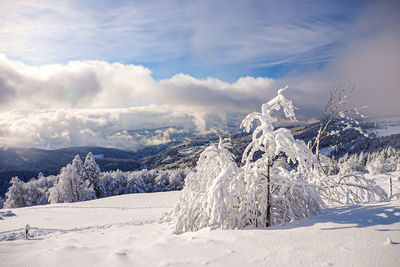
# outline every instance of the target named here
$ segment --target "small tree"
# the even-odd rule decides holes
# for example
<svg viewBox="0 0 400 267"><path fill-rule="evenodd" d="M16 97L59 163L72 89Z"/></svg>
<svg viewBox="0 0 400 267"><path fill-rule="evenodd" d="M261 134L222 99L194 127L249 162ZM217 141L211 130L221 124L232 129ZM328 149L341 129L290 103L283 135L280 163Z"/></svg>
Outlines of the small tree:
<svg viewBox="0 0 400 267"><path fill-rule="evenodd" d="M245 164L240 175L246 186L246 197L242 202L248 211L245 216L241 218L240 226L266 227L283 222L297 219L318 213L322 204L314 184L309 184L307 180L312 181L312 165L314 161L314 156L302 140L296 140L288 129L282 128L275 130L273 123L277 121L272 112L282 109L287 119L296 120L292 102L284 97L283 92L287 87L278 90L278 95L267 103L262 105L261 113L255 112L248 115L243 121L241 126L249 133L254 124L254 120L259 122L252 134L252 140L244 152L242 160ZM273 162L279 156L284 156L296 166L291 172L281 167L273 168ZM257 160L256 153L262 154Z"/></svg>
<svg viewBox="0 0 400 267"><path fill-rule="evenodd" d="M92 185L95 192L96 197L98 198L105 197L106 195L106 190L100 178L100 168L98 164L96 162L91 152L89 152L86 157L85 160L83 167L84 167L83 175L83 179L89 181L89 185Z"/></svg>
<svg viewBox="0 0 400 267"><path fill-rule="evenodd" d="M360 108L347 108L346 106L349 102L349 96L354 89L354 85L352 88L338 86L336 89L330 91L330 96L328 101L325 105L322 112L319 128L315 137L309 142L309 146L312 151L314 151L318 162L320 161L320 151L322 142L330 136L337 135L349 129L352 129L367 137L368 136L359 126L359 122L354 117L355 114L363 118L366 117L360 113ZM334 121L336 125L332 125Z"/></svg>

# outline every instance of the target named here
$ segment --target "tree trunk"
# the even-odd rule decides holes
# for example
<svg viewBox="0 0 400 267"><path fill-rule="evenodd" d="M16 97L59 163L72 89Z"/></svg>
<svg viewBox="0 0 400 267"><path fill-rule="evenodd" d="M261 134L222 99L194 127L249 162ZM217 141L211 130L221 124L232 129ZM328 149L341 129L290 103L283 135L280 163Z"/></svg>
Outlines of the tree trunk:
<svg viewBox="0 0 400 267"><path fill-rule="evenodd" d="M269 227L271 225L270 222L271 214L270 195L271 195L270 188L270 164L271 164L270 160L268 160L267 171L267 209L266 214L267 212L266 221L266 227Z"/></svg>
<svg viewBox="0 0 400 267"><path fill-rule="evenodd" d="M318 164L320 161L320 138L318 138L316 146L316 157Z"/></svg>

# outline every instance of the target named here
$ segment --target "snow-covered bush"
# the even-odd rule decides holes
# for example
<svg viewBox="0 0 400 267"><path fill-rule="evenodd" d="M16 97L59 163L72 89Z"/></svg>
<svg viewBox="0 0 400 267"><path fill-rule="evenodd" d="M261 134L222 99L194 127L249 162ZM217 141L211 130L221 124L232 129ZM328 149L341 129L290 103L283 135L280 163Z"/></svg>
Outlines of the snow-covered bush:
<svg viewBox="0 0 400 267"><path fill-rule="evenodd" d="M320 173L316 176L320 178L316 182L319 188L319 193L326 204L354 204L379 200L386 200L388 196L386 192L371 179L366 178L363 173L366 171L364 163L364 154L348 156L347 154L340 159L338 165L340 169L339 173L336 175L327 175L317 167L316 171Z"/></svg>
<svg viewBox="0 0 400 267"><path fill-rule="evenodd" d="M233 185L237 177L238 171L233 155L228 151L229 143L224 143L221 138L218 145L212 144L203 151L200 156L195 171L188 174L179 201L171 212L163 215L162 221L174 220L176 233L199 230L204 227L211 226L216 226L229 229L237 228L237 219L238 197Z"/></svg>
<svg viewBox="0 0 400 267"><path fill-rule="evenodd" d="M352 172L354 173L343 175L335 175L327 177L322 178L319 183L321 189L319 192L323 200L328 204L355 204L359 203L368 202L387 199L387 194L384 189L377 185L373 179L369 179L364 176L363 173L357 172Z"/></svg>
<svg viewBox="0 0 400 267"><path fill-rule="evenodd" d="M17 177L15 175L10 181L11 186L9 188L5 195L7 199L4 205L4 208L15 208L20 207L27 206L25 201L24 198L24 192L23 187L24 183Z"/></svg>
<svg viewBox="0 0 400 267"><path fill-rule="evenodd" d="M346 154L344 157L340 158L339 162L338 163L339 170L338 174L340 175L344 175L349 174L356 172L366 172L365 164L364 164L362 159L356 154L354 154L350 157Z"/></svg>

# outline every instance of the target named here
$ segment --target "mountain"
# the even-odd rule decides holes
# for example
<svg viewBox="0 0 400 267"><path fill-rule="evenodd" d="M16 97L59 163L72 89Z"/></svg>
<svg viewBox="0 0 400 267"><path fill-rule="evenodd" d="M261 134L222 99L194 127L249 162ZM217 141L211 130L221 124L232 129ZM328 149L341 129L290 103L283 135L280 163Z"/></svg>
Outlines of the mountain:
<svg viewBox="0 0 400 267"><path fill-rule="evenodd" d="M169 127L164 129L143 130L131 131L132 135L138 136L158 137L160 132L171 131L169 138L174 141L155 145L149 145L137 151L130 151L112 148L98 147L75 147L52 150L29 148L0 148L0 196L4 195L11 177L17 176L26 181L37 176L40 171L45 175L58 174L61 168L72 161L73 157L78 153L83 160L88 152L92 152L102 171L116 170L129 171L154 168L167 169L186 167L194 167L201 151L212 142L217 143L219 137L213 133L201 135L190 132L185 133L174 128ZM341 137L331 136L323 142L321 151L329 156L340 157L347 153L371 152L380 150L389 147L400 148L400 133L397 129L400 125L400 119L387 119L376 121L363 121L360 126L370 134L368 138L353 130L346 131ZM222 134L222 138L229 137L232 143L237 162L240 163L242 153L251 139L251 135L238 131ZM301 126L291 126L291 130L294 136L307 142L314 137L319 125L315 123Z"/></svg>

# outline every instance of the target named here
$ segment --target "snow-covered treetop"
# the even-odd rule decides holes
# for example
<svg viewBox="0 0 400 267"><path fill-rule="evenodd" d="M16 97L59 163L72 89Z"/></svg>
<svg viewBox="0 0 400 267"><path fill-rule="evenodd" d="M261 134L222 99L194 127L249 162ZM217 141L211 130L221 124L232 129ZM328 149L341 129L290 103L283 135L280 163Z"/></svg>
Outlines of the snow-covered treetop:
<svg viewBox="0 0 400 267"><path fill-rule="evenodd" d="M295 121L296 119L294 112L295 108L292 103L292 101L287 99L282 93L289 87L285 85L285 87L278 90L277 96L272 99L268 102L262 105L261 109L261 113L257 112L250 113L246 118L242 121L241 128L245 128L245 132L250 132L253 125L254 120L260 120L260 126L256 128L257 133L261 131L266 132L272 132L274 129L273 123L277 121L277 118L273 117L272 114L274 111L278 111L282 108L286 117L287 118Z"/></svg>
<svg viewBox="0 0 400 267"><path fill-rule="evenodd" d="M272 115L274 111L278 111L282 108L286 118L292 120L296 120L295 114L294 112L295 108L290 100L285 97L282 93L289 87L287 86L278 90L277 96L266 103L262 105L261 112L254 112L248 115L243 121L241 127L245 127L245 131L250 132L255 120L259 122L252 135L252 142L247 147L243 155L242 162L249 162L253 161L254 152L260 151L264 153L263 157L267 160L271 160L273 156L283 153L293 162L300 162L303 164L299 164L299 171L306 171L311 163L314 156L302 140L295 140L289 129L283 128L275 130L273 124L278 119Z"/></svg>
<svg viewBox="0 0 400 267"><path fill-rule="evenodd" d="M92 172L97 174L100 173L100 169L94 158L93 154L90 151L85 158L84 167L86 172Z"/></svg>

